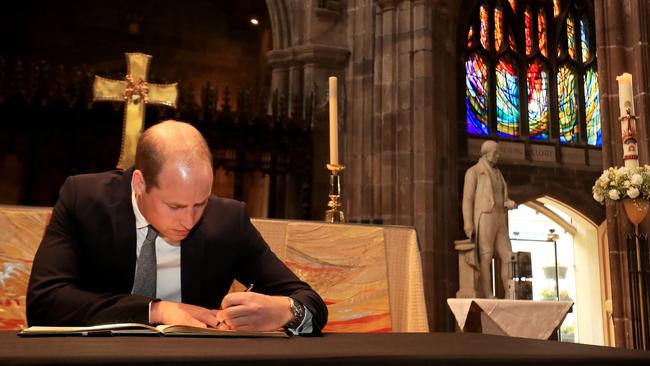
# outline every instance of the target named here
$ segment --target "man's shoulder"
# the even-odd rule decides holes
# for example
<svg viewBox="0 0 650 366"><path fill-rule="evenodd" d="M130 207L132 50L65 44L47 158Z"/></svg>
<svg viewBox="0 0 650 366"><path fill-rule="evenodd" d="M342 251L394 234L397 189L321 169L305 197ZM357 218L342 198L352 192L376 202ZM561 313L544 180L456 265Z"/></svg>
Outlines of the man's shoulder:
<svg viewBox="0 0 650 366"><path fill-rule="evenodd" d="M211 194L204 215L211 217L215 216L219 218L219 220L223 220L229 217L235 219L241 219L241 215L247 215L247 209L245 203L234 199L219 197Z"/></svg>
<svg viewBox="0 0 650 366"><path fill-rule="evenodd" d="M198 229L206 233L218 233L229 232L232 234L231 230L240 230L248 218L247 208L243 202L232 199L219 197L212 195L209 200L200 223Z"/></svg>
<svg viewBox="0 0 650 366"><path fill-rule="evenodd" d="M211 207L224 209L240 210L245 209L245 204L241 201L229 198L220 197L213 194L209 197L208 207Z"/></svg>
<svg viewBox="0 0 650 366"><path fill-rule="evenodd" d="M97 197L103 199L108 196L112 196L116 193L123 191L127 192L130 184L130 174L132 174L132 169L127 170L116 170L97 173L91 173L74 175L67 178L62 187L62 191L68 190L74 190L76 197L84 198Z"/></svg>
<svg viewBox="0 0 650 366"><path fill-rule="evenodd" d="M103 183L108 183L124 179L127 174L132 173L132 170L111 170L113 171L108 171L96 173L88 173L69 176L68 180L74 180L76 184Z"/></svg>

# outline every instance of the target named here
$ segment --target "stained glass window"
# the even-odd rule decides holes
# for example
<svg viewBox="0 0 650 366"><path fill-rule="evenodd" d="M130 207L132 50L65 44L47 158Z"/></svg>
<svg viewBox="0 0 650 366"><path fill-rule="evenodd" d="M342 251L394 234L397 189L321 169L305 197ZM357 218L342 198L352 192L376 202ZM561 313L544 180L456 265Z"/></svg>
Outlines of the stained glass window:
<svg viewBox="0 0 650 366"><path fill-rule="evenodd" d="M525 24L525 39L526 55L530 55L532 52L532 18L531 11L529 7L527 7L525 12L525 16L524 20Z"/></svg>
<svg viewBox="0 0 650 366"><path fill-rule="evenodd" d="M466 76L466 99L467 130L469 134L485 135L489 135L490 131L488 121L488 68L484 58L474 52L468 59L465 64Z"/></svg>
<svg viewBox="0 0 650 366"><path fill-rule="evenodd" d="M598 73L592 67L586 71L584 80L585 100L586 127L587 137L587 144L594 146L602 146L602 136L600 110L600 105L598 79Z"/></svg>
<svg viewBox="0 0 650 366"><path fill-rule="evenodd" d="M497 125L497 135L505 137L519 137L519 93L517 71L512 61L508 58L504 57L498 63L496 69L496 103Z"/></svg>
<svg viewBox="0 0 650 366"><path fill-rule="evenodd" d="M483 47L487 50L489 50L489 28L488 11L486 5L481 5L480 12L480 40Z"/></svg>
<svg viewBox="0 0 650 366"><path fill-rule="evenodd" d="M501 7L497 6L494 11L495 36L495 48L497 51L500 50L504 39L503 22L503 13Z"/></svg>
<svg viewBox="0 0 650 366"><path fill-rule="evenodd" d="M557 76L558 110L560 141L566 143L575 141L578 135L578 112L576 74L567 66L563 65L558 69Z"/></svg>
<svg viewBox="0 0 650 366"><path fill-rule="evenodd" d="M547 36L546 23L545 12L543 8L540 8L538 12L538 46L540 51L543 56L547 57L547 40L546 42Z"/></svg>
<svg viewBox="0 0 650 366"><path fill-rule="evenodd" d="M577 60L576 56L575 31L575 26L572 17L568 17L566 21L567 46L567 49L569 54L572 59Z"/></svg>
<svg viewBox="0 0 650 366"><path fill-rule="evenodd" d="M588 33L586 22L582 18L580 21L581 47L582 55L582 60L583 62L587 62L589 60L590 56L590 51Z"/></svg>
<svg viewBox="0 0 650 366"><path fill-rule="evenodd" d="M481 0L470 13L473 17L467 30L467 49L465 55L465 77L466 129L469 135L479 135L503 138L525 139L561 144L589 145L595 147L602 147L602 137L597 63L593 33L593 10L584 4L587 0L564 1L560 0Z"/></svg>
<svg viewBox="0 0 650 366"><path fill-rule="evenodd" d="M536 60L529 65L526 76L526 80L528 96L528 109L529 135L531 139L542 140L549 140L548 124L549 120L549 84L548 75L539 60Z"/></svg>

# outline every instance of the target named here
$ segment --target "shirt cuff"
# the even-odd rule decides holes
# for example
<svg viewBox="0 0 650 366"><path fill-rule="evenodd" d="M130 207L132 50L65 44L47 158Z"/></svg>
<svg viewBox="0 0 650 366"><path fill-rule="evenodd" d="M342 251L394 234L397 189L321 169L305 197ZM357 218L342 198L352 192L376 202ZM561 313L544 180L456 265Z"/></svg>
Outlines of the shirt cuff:
<svg viewBox="0 0 650 366"><path fill-rule="evenodd" d="M311 334L313 331L313 316L309 309L303 305L300 306L303 306L305 311L305 315L301 323L296 329L288 328L286 329L294 335L307 334Z"/></svg>

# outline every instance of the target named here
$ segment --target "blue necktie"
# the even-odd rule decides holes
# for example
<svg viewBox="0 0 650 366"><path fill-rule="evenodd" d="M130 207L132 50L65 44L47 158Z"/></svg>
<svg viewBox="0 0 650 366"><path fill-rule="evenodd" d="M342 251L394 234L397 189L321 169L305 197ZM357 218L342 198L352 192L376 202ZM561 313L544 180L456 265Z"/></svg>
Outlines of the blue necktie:
<svg viewBox="0 0 650 366"><path fill-rule="evenodd" d="M155 241L158 233L152 226L149 226L147 234L142 246L138 257L133 289L132 293L149 297L154 298L156 297L157 264L156 257Z"/></svg>

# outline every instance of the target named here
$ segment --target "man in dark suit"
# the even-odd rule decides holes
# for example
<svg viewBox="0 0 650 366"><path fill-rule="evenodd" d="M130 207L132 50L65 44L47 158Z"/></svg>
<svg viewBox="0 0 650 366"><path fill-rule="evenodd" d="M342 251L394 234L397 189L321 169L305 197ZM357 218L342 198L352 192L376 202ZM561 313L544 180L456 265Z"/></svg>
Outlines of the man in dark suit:
<svg viewBox="0 0 650 366"><path fill-rule="evenodd" d="M143 133L138 143L135 169L69 177L63 185L50 222L34 259L27 295L27 320L30 325L87 325L122 322L136 322L156 324L180 324L241 330L271 330L284 327L296 334L318 334L327 321L327 309L320 296L291 272L275 255L251 223L243 203L211 195L213 175L211 153L201 134L188 123L167 121L154 126ZM227 294L233 279L254 287L254 291Z"/></svg>

